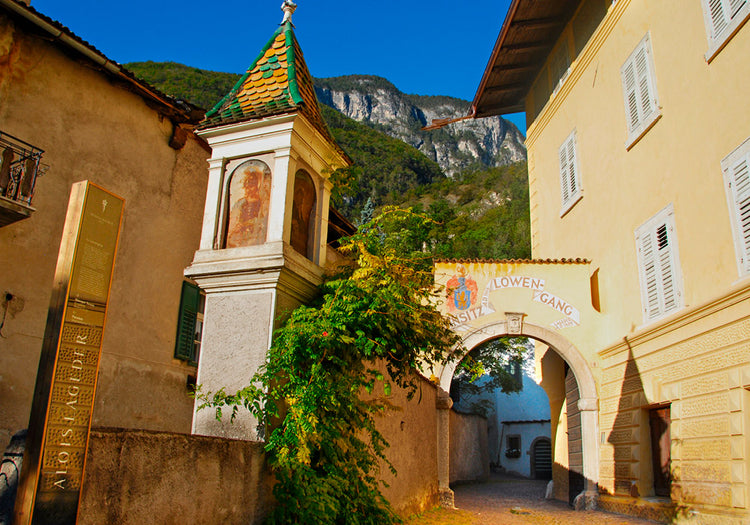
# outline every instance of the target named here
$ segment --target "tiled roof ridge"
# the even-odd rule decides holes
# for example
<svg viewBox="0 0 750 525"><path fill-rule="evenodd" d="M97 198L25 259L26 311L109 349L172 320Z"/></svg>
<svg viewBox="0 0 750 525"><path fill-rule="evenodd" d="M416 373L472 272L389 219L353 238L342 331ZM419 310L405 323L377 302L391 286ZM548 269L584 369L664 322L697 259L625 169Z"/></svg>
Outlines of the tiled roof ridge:
<svg viewBox="0 0 750 525"><path fill-rule="evenodd" d="M293 114L301 114L317 132L350 164L351 159L336 143L323 119L313 84L313 78L308 69L291 21L286 21L278 27L247 70L228 93L207 113L205 119L198 125L199 129L203 129L270 117Z"/></svg>
<svg viewBox="0 0 750 525"><path fill-rule="evenodd" d="M284 26L280 25L276 30L246 71L235 84L231 90L204 115L207 120L219 112L223 105L237 95L242 88L247 79L256 66L259 61L263 58L265 54L275 41L279 33L284 30Z"/></svg>
<svg viewBox="0 0 750 525"><path fill-rule="evenodd" d="M435 259L434 263L474 263L505 264L590 264L590 260L582 258L538 259L457 259Z"/></svg>
<svg viewBox="0 0 750 525"><path fill-rule="evenodd" d="M285 32L287 51L288 73L290 94L297 105L303 104L304 100L299 91L297 76L297 68L295 50L299 48L301 56L301 47L300 47L293 30L293 26L290 19L286 24L288 28Z"/></svg>

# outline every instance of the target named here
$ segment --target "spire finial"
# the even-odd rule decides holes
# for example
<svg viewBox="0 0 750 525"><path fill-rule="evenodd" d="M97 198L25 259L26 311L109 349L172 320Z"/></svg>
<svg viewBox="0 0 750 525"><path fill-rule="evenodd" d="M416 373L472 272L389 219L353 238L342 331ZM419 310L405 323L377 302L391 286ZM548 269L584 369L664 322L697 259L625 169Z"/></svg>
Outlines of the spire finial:
<svg viewBox="0 0 750 525"><path fill-rule="evenodd" d="M291 22L292 15L297 8L297 4L290 0L284 0L281 6L281 10L285 13L281 25L285 24L287 21Z"/></svg>

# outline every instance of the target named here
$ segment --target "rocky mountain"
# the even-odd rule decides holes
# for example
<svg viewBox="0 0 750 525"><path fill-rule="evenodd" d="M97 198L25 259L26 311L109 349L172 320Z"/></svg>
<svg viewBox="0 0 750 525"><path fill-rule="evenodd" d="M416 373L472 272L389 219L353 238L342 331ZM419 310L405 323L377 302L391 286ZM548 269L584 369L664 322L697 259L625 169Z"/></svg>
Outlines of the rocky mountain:
<svg viewBox="0 0 750 525"><path fill-rule="evenodd" d="M513 160L525 159L522 137L515 127L502 119L485 119L454 124L440 130L425 132L420 129L434 118L458 117L467 114L468 102L446 97L427 97L402 94L384 78L355 76L319 80L318 94L328 105L341 107L341 112L323 104L322 115L334 138L353 160L353 166L341 172L334 189L334 206L355 224L375 209L385 205L409 206L433 219L431 230L420 232L423 243L437 256L443 258L530 258L529 207L526 163ZM172 62L149 62L125 64L136 75L169 95L209 109L228 92L241 76L236 74L207 71ZM433 159L442 159L443 168Z"/></svg>
<svg viewBox="0 0 750 525"><path fill-rule="evenodd" d="M433 119L462 117L468 113L470 103L464 100L443 96L425 96L404 94L385 78L366 75L353 75L316 80L316 92L320 101L349 117L412 145L429 158L437 162L448 176L453 176L470 167L484 166L493 167L506 165L527 159L523 136L513 124L500 117L461 121L437 130L423 131L423 127L431 123Z"/></svg>

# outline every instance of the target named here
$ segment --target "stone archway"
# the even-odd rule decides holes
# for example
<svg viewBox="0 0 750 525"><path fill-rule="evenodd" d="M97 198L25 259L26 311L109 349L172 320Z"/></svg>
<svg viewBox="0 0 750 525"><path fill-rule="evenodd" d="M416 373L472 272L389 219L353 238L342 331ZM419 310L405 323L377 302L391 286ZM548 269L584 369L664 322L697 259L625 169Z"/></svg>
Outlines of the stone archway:
<svg viewBox="0 0 750 525"><path fill-rule="evenodd" d="M584 490L576 498L576 508L590 508L596 500L599 468L598 431L598 420L597 416L598 402L595 379L583 355L571 342L557 332L544 327L523 321L523 317L516 314L506 314L506 321L490 323L477 327L463 336L462 343L466 351L458 360L447 363L436 374L439 380L440 389L438 403L438 472L441 501L445 506L453 506L453 493L449 486L450 435L449 414L452 402L449 396L451 380L460 361L467 353L481 344L495 338L507 336L532 338L546 344L565 361L576 378L580 394L577 406L580 411L581 425L584 485Z"/></svg>

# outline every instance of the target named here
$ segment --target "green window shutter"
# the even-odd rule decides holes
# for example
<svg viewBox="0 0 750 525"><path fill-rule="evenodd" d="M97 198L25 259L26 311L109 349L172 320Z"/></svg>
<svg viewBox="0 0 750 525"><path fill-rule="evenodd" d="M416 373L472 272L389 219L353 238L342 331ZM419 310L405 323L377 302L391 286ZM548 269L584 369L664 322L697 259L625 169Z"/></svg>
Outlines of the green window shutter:
<svg viewBox="0 0 750 525"><path fill-rule="evenodd" d="M184 281L182 288L182 292L180 306L175 351L175 358L191 361L195 361L194 349L194 345L196 322L200 299L200 288L194 284Z"/></svg>

